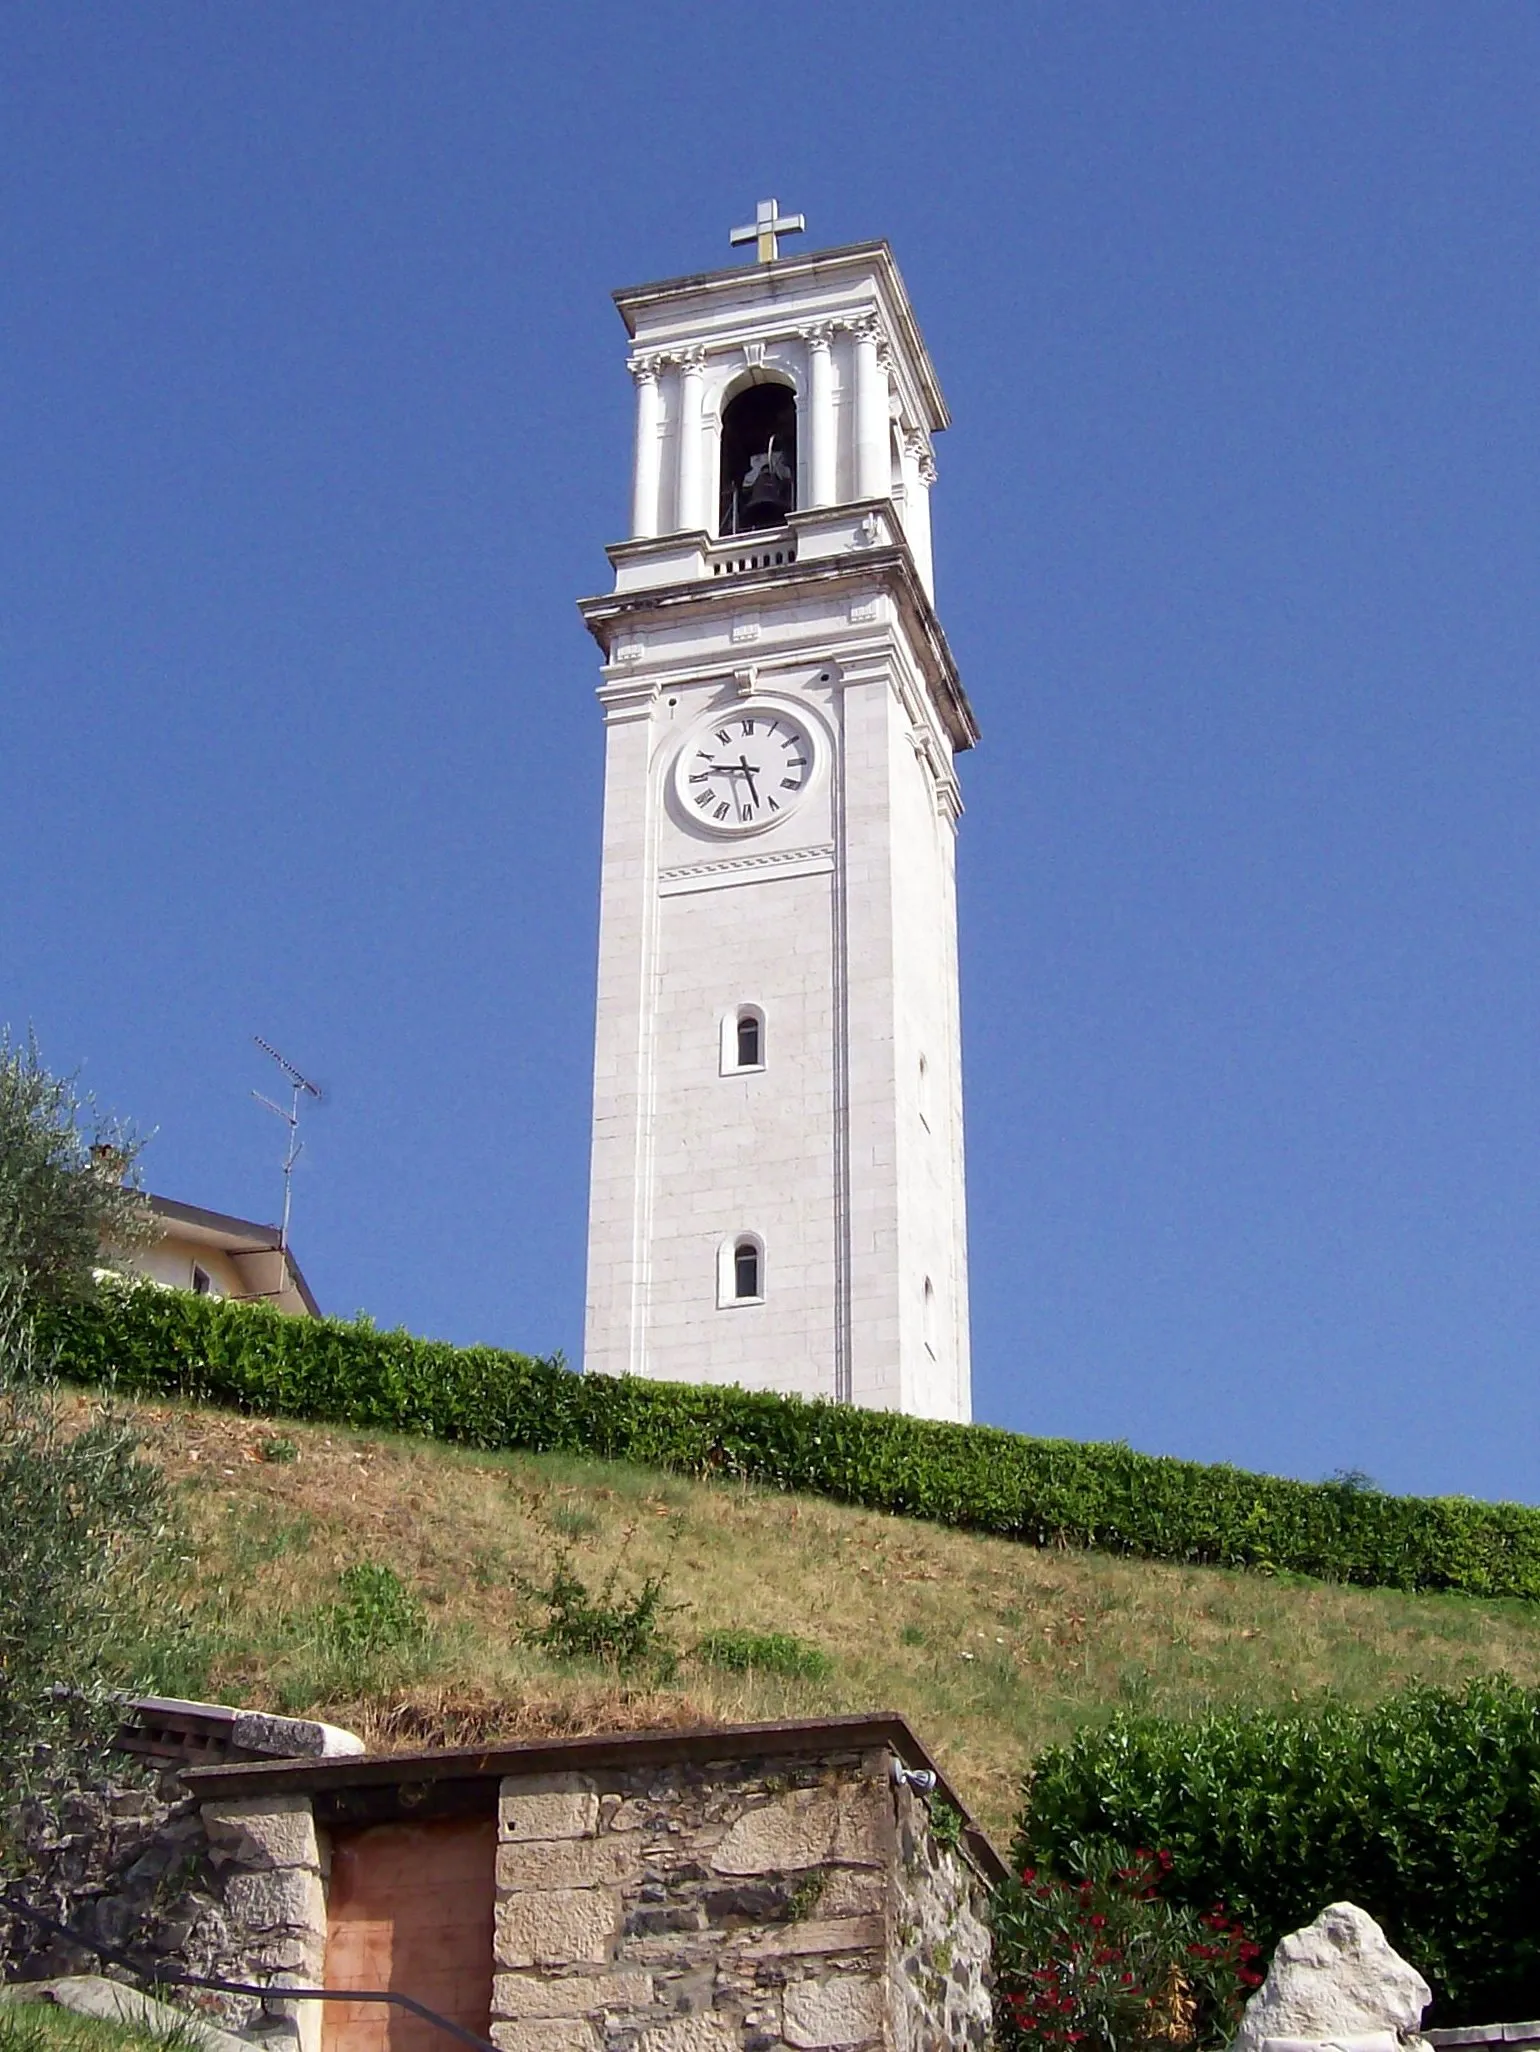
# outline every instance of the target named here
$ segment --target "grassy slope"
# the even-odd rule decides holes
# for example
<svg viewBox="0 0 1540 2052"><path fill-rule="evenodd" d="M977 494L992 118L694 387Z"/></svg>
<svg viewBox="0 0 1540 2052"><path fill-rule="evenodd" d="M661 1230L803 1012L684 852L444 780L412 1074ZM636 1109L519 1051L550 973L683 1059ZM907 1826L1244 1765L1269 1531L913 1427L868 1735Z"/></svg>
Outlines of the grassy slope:
<svg viewBox="0 0 1540 2052"><path fill-rule="evenodd" d="M0 2052L199 2052L199 2041L189 2032L176 2027L163 2034L78 2015L49 2003L17 1999L0 2002Z"/></svg>
<svg viewBox="0 0 1540 2052"><path fill-rule="evenodd" d="M180 1406L142 1405L137 1410L180 1491L192 1542L154 1665L162 1689L333 1717L378 1744L471 1743L488 1736L895 1707L904 1712L996 1836L1006 1834L1021 1773L1037 1749L1117 1706L1186 1715L1216 1704L1281 1705L1325 1689L1364 1701L1417 1677L1447 1683L1497 1668L1540 1684L1540 1606L1442 1596L1413 1597L1024 1547L822 1502L562 1457L493 1456L328 1428L273 1424ZM667 1625L686 1658L667 1686L566 1666L521 1643L520 1630L543 1615L519 1585L546 1575L562 1547L591 1587L618 1563L624 1590L661 1571L680 1610ZM364 1561L391 1565L423 1598L430 1630L416 1647L344 1661L318 1623L344 1568ZM823 1682L723 1673L687 1656L700 1633L724 1626L794 1633L824 1648L836 1665ZM274 1439L298 1448L290 1462L262 1458Z"/></svg>

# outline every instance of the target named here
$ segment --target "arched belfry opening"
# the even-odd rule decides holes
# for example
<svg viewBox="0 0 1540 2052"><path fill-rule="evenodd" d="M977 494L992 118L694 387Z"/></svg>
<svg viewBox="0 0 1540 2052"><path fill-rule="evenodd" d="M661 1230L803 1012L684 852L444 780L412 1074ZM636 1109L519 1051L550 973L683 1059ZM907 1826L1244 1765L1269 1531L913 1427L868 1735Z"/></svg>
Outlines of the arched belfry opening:
<svg viewBox="0 0 1540 2052"><path fill-rule="evenodd" d="M729 402L722 417L719 533L728 535L779 527L796 507L797 465L797 412L794 392L784 385L769 381L750 385Z"/></svg>

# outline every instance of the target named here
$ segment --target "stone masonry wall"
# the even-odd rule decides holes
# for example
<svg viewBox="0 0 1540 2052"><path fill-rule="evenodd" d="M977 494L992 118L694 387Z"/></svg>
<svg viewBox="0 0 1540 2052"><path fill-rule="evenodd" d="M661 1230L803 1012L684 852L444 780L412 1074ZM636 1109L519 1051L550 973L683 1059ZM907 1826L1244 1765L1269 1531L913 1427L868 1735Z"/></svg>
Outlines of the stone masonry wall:
<svg viewBox="0 0 1540 2052"><path fill-rule="evenodd" d="M987 1891L963 1853L937 1836L924 1803L905 1785L895 1789L898 1834L897 1915L892 1956L894 2052L980 2052L989 2040L992 2018L990 1987L992 1940L987 1918Z"/></svg>
<svg viewBox="0 0 1540 2052"><path fill-rule="evenodd" d="M982 2019L974 2043L988 2030L988 1999L981 1976L962 1973L952 1997L903 1992L893 1952L900 1929L908 1932L906 1959L924 1965L928 1931L954 1928L954 1906L968 1895L955 1854L933 1863L922 1815L907 1819L915 1876L900 1882L900 1839L886 1751L797 1764L747 1760L511 1780L503 1784L499 1815L493 2037L505 2052L776 2052L892 2045L916 2052L940 2043L930 2019L959 2017L967 1987ZM971 1923L960 1949L947 1958L972 1961L976 1948Z"/></svg>
<svg viewBox="0 0 1540 2052"><path fill-rule="evenodd" d="M24 1806L20 1817L24 1878L18 1886L37 1908L82 1934L79 1945L49 1937L18 1918L0 1919L0 1978L30 1981L86 1972L133 1979L94 1952L92 1940L138 1957L163 1958L196 1975L262 1984L273 1976L300 1985L324 1958L325 1918L317 1843L307 1798L270 1798L259 1805L199 1804L189 1799L174 1769L163 1775L71 1794L57 1804ZM283 2052L318 2052L317 2031L300 2032L293 2005L203 1991L167 1989L167 1998Z"/></svg>
<svg viewBox="0 0 1540 2052"><path fill-rule="evenodd" d="M325 1838L317 1833L309 1796L272 1794L261 1798L203 1803L202 1816L213 1863L220 1872L226 1925L239 1939L240 1971L227 1976L273 1987L322 1985L326 1951ZM270 1999L260 2004L247 1998L252 2012L242 2019L246 2033L277 2052L320 2052L321 2004Z"/></svg>

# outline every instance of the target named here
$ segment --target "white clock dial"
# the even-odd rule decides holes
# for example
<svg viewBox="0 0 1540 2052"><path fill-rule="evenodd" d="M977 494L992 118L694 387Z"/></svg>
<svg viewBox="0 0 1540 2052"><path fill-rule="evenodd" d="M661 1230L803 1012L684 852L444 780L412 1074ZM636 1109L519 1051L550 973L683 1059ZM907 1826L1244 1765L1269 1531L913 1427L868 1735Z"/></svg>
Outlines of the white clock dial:
<svg viewBox="0 0 1540 2052"><path fill-rule="evenodd" d="M689 818L715 832L741 832L767 826L790 810L806 790L814 769L814 746L807 730L783 711L735 708L696 730L681 752L675 771L677 795Z"/></svg>

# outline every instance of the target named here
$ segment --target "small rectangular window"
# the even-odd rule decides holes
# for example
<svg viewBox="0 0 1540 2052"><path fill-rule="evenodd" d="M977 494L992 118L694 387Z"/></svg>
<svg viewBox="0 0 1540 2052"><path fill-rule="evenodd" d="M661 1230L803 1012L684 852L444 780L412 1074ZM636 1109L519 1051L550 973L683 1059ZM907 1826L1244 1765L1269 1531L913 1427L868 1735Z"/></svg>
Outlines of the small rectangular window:
<svg viewBox="0 0 1540 2052"><path fill-rule="evenodd" d="M212 1279L209 1273L197 1263L192 1264L192 1289L195 1294L204 1295L212 1294Z"/></svg>

